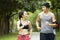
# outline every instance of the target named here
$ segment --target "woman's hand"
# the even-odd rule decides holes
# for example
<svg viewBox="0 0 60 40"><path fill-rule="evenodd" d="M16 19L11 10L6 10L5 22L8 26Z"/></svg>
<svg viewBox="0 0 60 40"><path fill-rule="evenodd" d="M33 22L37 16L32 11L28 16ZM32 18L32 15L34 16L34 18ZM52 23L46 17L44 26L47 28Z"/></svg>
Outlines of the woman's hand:
<svg viewBox="0 0 60 40"><path fill-rule="evenodd" d="M29 35L29 39L31 39L31 35Z"/></svg>

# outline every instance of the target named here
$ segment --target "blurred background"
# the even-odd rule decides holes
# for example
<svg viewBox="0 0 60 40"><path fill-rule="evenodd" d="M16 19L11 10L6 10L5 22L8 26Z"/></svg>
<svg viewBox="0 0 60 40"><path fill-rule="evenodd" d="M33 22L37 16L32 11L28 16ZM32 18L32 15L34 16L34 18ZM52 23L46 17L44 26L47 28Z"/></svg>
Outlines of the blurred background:
<svg viewBox="0 0 60 40"><path fill-rule="evenodd" d="M36 21L37 14L41 12L42 11L41 8L42 3L47 2L49 2L51 6L50 9L55 15L58 23L58 27L56 29L57 33L56 31L56 40L60 40L60 0L0 0L0 40L16 40L17 32L17 25L16 24L19 19L19 16L18 15L21 10L26 10L27 11L29 16L28 17L28 21L29 19L32 23L33 28L33 32L38 32L37 28L36 27L35 21Z"/></svg>

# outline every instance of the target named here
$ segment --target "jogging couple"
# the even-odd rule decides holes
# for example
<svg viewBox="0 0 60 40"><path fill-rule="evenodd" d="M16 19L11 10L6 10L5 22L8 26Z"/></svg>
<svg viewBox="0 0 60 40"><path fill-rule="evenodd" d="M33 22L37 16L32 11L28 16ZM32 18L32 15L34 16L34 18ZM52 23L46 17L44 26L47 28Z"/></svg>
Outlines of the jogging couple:
<svg viewBox="0 0 60 40"><path fill-rule="evenodd" d="M44 4L43 2L42 8L42 12L39 13L36 19L36 26L37 28L40 32L40 40L55 40L54 30L53 32L54 29L52 28L55 28L57 25L56 19L54 14L49 10L50 6L50 4L46 2ZM20 19L17 23L18 34L17 39L18 40L30 40L31 39L32 29L32 25L30 21L28 19L27 21L27 16L28 16L26 11L21 11L19 14L19 19ZM40 24L41 22L41 27L39 26ZM29 31L28 32L28 30L29 30Z"/></svg>

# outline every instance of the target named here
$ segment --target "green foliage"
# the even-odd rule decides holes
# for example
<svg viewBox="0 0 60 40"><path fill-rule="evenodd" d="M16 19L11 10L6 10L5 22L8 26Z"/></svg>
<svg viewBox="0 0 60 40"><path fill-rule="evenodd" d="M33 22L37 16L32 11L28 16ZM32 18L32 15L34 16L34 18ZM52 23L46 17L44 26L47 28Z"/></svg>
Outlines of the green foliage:
<svg viewBox="0 0 60 40"><path fill-rule="evenodd" d="M60 0L48 0L51 2L52 8L50 9L60 9Z"/></svg>
<svg viewBox="0 0 60 40"><path fill-rule="evenodd" d="M14 0L0 0L0 10L1 14L3 11L5 13L16 10L18 6L16 5L18 5L18 1Z"/></svg>
<svg viewBox="0 0 60 40"><path fill-rule="evenodd" d="M32 24L33 28L33 31L37 31L36 26L36 18L38 14L38 12L39 14L41 10L37 10L33 13L31 12L27 12L29 13L28 20L30 20Z"/></svg>
<svg viewBox="0 0 60 40"><path fill-rule="evenodd" d="M29 0L19 0L19 5L20 3L19 8L20 9L24 9L24 10L33 12L37 10L35 9L40 9L41 7L41 3L43 2L37 1L33 0L35 1L31 0L27 1Z"/></svg>

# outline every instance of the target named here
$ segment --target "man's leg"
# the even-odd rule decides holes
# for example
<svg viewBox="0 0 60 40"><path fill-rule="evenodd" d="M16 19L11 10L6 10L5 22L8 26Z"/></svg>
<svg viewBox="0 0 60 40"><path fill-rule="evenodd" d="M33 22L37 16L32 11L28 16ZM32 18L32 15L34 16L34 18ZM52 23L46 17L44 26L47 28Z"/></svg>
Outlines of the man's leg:
<svg viewBox="0 0 60 40"><path fill-rule="evenodd" d="M54 40L54 34L52 32L50 35L49 33L49 38L50 40Z"/></svg>
<svg viewBox="0 0 60 40"><path fill-rule="evenodd" d="M46 40L46 36L45 38L46 35L44 33L40 33L40 40Z"/></svg>

